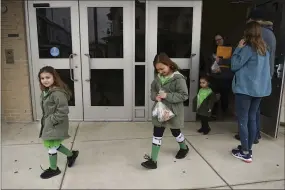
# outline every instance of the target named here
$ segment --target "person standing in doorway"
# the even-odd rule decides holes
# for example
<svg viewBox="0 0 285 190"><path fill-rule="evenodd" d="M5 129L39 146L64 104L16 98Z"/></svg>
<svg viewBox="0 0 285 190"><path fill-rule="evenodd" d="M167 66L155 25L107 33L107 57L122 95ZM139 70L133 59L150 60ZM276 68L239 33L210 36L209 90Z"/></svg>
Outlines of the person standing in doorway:
<svg viewBox="0 0 285 190"><path fill-rule="evenodd" d="M147 169L157 169L157 160L160 148L162 142L162 138L166 127L169 127L173 136L175 137L179 145L180 149L176 155L176 159L181 159L185 158L189 151L189 149L185 142L185 138L181 131L184 126L184 106L183 102L188 99L188 90L185 77L179 72L177 64L172 61L165 53L161 53L156 55L153 63L156 70L157 74L151 85L151 100L156 102L161 102L167 106L175 115L174 117L167 121L162 123L158 121L157 117L152 117L152 124L154 125L153 132L152 147L151 156L146 155L144 158L148 160L140 164ZM156 106L154 104L153 108Z"/></svg>
<svg viewBox="0 0 285 190"><path fill-rule="evenodd" d="M271 78L273 77L274 71L275 56L276 46L276 38L273 31L273 22L269 20L271 20L270 16L271 14L264 11L260 9L254 9L249 15L248 21L247 22L255 21L259 23L261 25L262 29L262 37L266 44L270 54L270 70ZM254 142L255 144L259 143L259 139L261 138L260 131L260 108L259 106L257 113L256 120L257 124L257 133L256 138ZM238 140L240 140L240 137L238 133L235 137Z"/></svg>
<svg viewBox="0 0 285 190"><path fill-rule="evenodd" d="M196 112L197 112L197 114L200 118L201 124L201 128L197 130L200 133L204 133L202 134L207 135L211 130L210 126L209 125L209 117L211 116L211 112L214 104L216 100L216 96L215 94L209 86L209 80L207 76L204 76L200 77L200 88L197 95L193 100L193 111Z"/></svg>
<svg viewBox="0 0 285 190"><path fill-rule="evenodd" d="M232 64L231 68L235 75L232 84L232 88L235 95L235 104L238 121L241 145L232 150L232 155L237 158L249 163L252 161L252 146L255 139L257 130L256 119L257 112L262 98L271 95L271 86L270 63L270 55L266 45L261 35L262 30L261 25L257 22L252 21L246 24L246 28L244 34L244 39L240 40L239 44L232 56Z"/></svg>
<svg viewBox="0 0 285 190"><path fill-rule="evenodd" d="M71 97L71 93L68 88L66 84L64 84L60 77L54 68L49 66L41 68L38 75L40 86L41 91L42 89L41 100L42 115L41 124L41 128L39 137L43 139L44 146L48 149L50 165L50 167L39 176L43 179L47 179L55 176L60 174L61 172L57 166L57 153L58 151L62 153L67 156L67 163L68 167L72 167L77 157L78 157L79 151L71 151L62 144L63 140L67 139L70 137L68 133L69 127L69 120L68 116L69 110L68 105L68 101Z"/></svg>
<svg viewBox="0 0 285 190"><path fill-rule="evenodd" d="M214 39L214 44L213 53L210 58L211 66L211 82L213 91L217 94L220 94L220 99L222 111L223 111L224 115L227 113L229 106L229 98L231 91L231 84L233 76L233 74L230 68L231 63L231 59L230 58L226 58L220 57L217 55L217 47L220 46L230 46L225 44L225 40L223 36L221 34L217 34ZM212 118L216 120L218 109L218 102L216 102L213 108L212 113ZM213 64L217 64L219 68L212 69L213 65Z"/></svg>

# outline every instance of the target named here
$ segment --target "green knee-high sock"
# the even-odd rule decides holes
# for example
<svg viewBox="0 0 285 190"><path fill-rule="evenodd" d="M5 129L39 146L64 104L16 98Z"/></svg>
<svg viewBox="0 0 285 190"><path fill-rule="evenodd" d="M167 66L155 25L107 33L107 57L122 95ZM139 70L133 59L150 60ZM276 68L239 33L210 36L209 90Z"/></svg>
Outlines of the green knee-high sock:
<svg viewBox="0 0 285 190"><path fill-rule="evenodd" d="M160 145L158 145L152 144L152 148L151 157L154 162L156 162L158 157L158 154L160 149Z"/></svg>
<svg viewBox="0 0 285 190"><path fill-rule="evenodd" d="M176 141L177 141L180 147L180 149L187 149L187 145L185 143L185 138L183 134L181 133L180 132L179 136L176 137Z"/></svg>
<svg viewBox="0 0 285 190"><path fill-rule="evenodd" d="M71 151L61 144L59 148L58 147L58 151L64 154L68 157L72 156L73 154Z"/></svg>
<svg viewBox="0 0 285 190"><path fill-rule="evenodd" d="M57 153L53 154L49 154L50 167L52 170L56 170L57 168Z"/></svg>
<svg viewBox="0 0 285 190"><path fill-rule="evenodd" d="M178 143L181 149L187 149L187 147L185 141Z"/></svg>

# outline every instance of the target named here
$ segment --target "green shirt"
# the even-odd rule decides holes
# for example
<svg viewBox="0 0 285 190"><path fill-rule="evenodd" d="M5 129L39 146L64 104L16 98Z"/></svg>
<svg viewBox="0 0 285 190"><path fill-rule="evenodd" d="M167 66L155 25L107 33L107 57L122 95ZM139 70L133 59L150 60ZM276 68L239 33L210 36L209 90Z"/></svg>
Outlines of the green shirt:
<svg viewBox="0 0 285 190"><path fill-rule="evenodd" d="M170 76L166 76L166 77L159 75L158 76L162 85L163 85L172 77Z"/></svg>
<svg viewBox="0 0 285 190"><path fill-rule="evenodd" d="M44 90L43 93L44 97L46 97L48 95L49 91L50 90Z"/></svg>
<svg viewBox="0 0 285 190"><path fill-rule="evenodd" d="M197 98L198 98L197 101L197 108L201 107L200 106L203 102L212 92L211 88L201 88L198 93Z"/></svg>

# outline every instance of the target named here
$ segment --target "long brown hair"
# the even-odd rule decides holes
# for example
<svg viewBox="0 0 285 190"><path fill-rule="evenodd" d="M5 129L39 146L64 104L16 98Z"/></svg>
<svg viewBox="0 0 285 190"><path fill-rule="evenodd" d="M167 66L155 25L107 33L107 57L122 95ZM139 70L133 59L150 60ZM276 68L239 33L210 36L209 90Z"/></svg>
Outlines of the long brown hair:
<svg viewBox="0 0 285 190"><path fill-rule="evenodd" d="M41 77L40 75L45 72L45 73L49 73L53 76L54 82L53 86L58 87L65 90L68 94L70 98L72 95L71 91L70 90L66 84L62 81L58 73L53 67L49 66L44 66L46 67L41 68L38 74L38 78L40 86L40 88L43 92L46 88L41 82Z"/></svg>
<svg viewBox="0 0 285 190"><path fill-rule="evenodd" d="M155 68L155 72L157 73L157 71L155 67L156 65L156 64L161 63L169 67L170 67L170 69L174 72L180 70L180 69L177 64L170 59L166 53L162 52L158 54L157 54L154 59L153 64L154 68Z"/></svg>
<svg viewBox="0 0 285 190"><path fill-rule="evenodd" d="M259 55L266 55L267 48L266 44L262 38L262 31L261 25L257 22L253 21L247 23L246 26L244 33L245 42L254 49L256 50Z"/></svg>

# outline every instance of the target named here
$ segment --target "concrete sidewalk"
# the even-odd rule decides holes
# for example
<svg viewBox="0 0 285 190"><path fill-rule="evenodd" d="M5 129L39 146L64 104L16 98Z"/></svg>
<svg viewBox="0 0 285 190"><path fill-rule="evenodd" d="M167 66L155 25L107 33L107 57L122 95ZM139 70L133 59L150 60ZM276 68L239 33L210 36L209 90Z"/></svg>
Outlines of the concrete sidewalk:
<svg viewBox="0 0 285 190"><path fill-rule="evenodd" d="M223 189L284 189L285 185L284 162L284 127L280 132L279 137L276 141L263 136L259 144L253 147L253 161L250 165L233 158L230 153L231 148L236 147L239 143L232 137L236 131L236 124L231 122L219 122L211 123L212 131L208 136L199 135L195 130L200 127L198 123L186 123L186 127L183 131L190 149L189 155L183 160L176 160L174 157L178 149L178 145L168 129L163 139L161 151L158 158L158 169L149 171L140 166L145 153L151 153L152 129L151 123L138 123L130 122L126 123L104 122L84 122L80 123L72 122L70 129L71 138L64 143L69 147L80 150L80 154L73 168L65 168L66 158L60 154L58 160L62 175L43 181L39 176L42 171L40 165L44 168L48 168L48 157L47 152L38 138L38 123L22 124L2 124L2 189L122 189L200 189L204 188Z"/></svg>

